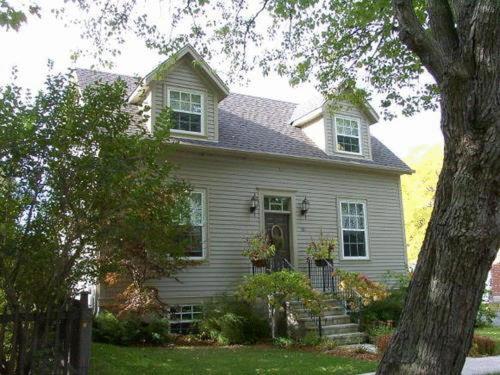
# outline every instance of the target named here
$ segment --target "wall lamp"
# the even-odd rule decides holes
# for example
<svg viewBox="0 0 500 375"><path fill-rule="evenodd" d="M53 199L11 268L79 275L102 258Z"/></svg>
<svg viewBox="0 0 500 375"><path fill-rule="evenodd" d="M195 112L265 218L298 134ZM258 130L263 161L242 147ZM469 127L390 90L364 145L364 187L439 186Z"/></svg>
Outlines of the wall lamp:
<svg viewBox="0 0 500 375"><path fill-rule="evenodd" d="M306 196L304 198L301 204L301 214L305 216L306 216L308 211L309 211L310 205L310 203Z"/></svg>
<svg viewBox="0 0 500 375"><path fill-rule="evenodd" d="M250 200L250 212L255 214L255 212L258 206L258 199L255 192Z"/></svg>

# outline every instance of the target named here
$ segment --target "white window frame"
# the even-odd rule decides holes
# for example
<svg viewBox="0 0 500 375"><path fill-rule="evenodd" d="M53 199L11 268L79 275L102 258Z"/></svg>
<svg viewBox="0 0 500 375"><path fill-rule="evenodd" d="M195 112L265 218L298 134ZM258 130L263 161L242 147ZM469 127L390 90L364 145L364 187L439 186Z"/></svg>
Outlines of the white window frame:
<svg viewBox="0 0 500 375"><path fill-rule="evenodd" d="M198 304L184 304L180 305L174 306L180 308L181 312L175 313L180 315L180 319L175 320L171 318L174 313L173 313L170 308L169 315L169 329L171 332L171 328L172 324L178 324L189 323L191 324L200 320L202 318L203 314L203 310L202 310L198 312L194 312L195 307L200 307L200 305ZM189 312L182 312L183 307L190 307L191 311ZM200 319L193 319L193 314L198 314L200 318ZM191 319L184 319L182 318L186 315L191 315Z"/></svg>
<svg viewBox="0 0 500 375"><path fill-rule="evenodd" d="M185 258L193 260L202 260L206 259L207 255L207 212L206 193L206 189L193 189L191 193L197 193L201 194L202 214L202 256L189 256Z"/></svg>
<svg viewBox="0 0 500 375"><path fill-rule="evenodd" d="M335 143L335 151L338 153L342 153L352 155L363 155L362 142L362 135L361 122L359 118L355 117L340 115L335 115L333 121L334 121L335 137L334 141ZM339 149L338 136L337 119L341 119L345 120L354 121L357 123L358 131L358 136L348 136L350 137L357 138L359 143L359 152L352 152Z"/></svg>
<svg viewBox="0 0 500 375"><path fill-rule="evenodd" d="M369 248L368 227L367 206L367 202L364 200L356 199L342 198L338 200L338 219L339 225L340 253L342 260L369 260L370 258ZM346 256L344 251L343 232L344 232L342 216L342 203L348 203L363 204L364 228L365 248L366 256ZM345 230L356 231L362 231L358 229L345 228Z"/></svg>
<svg viewBox="0 0 500 375"><path fill-rule="evenodd" d="M171 133L178 134L194 135L203 136L205 135L205 121L204 117L205 109L205 96L203 92L194 90L185 89L174 87L169 87L167 90L167 104L170 109L171 107L170 103L171 95L172 91L181 93L190 94L200 95L201 107L201 113L197 113L189 111L179 110L171 110L174 112L180 112L190 114L200 115L200 132L189 131L177 129L170 129Z"/></svg>

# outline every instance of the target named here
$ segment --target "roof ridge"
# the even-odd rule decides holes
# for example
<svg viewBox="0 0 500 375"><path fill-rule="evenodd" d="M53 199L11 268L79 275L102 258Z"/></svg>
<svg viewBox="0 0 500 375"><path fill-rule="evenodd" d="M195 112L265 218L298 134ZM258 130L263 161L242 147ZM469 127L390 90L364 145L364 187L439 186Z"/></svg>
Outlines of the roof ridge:
<svg viewBox="0 0 500 375"><path fill-rule="evenodd" d="M84 71L96 73L101 74L108 74L117 76L124 77L132 79L142 79L142 77L119 73L112 72L100 70L85 68L83 68L77 67L73 69L76 71Z"/></svg>

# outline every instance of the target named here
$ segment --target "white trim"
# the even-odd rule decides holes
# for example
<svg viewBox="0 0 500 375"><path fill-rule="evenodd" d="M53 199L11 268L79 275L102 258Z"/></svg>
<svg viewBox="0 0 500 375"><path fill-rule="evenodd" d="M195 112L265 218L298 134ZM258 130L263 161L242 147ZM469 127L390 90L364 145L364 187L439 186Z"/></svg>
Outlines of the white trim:
<svg viewBox="0 0 500 375"><path fill-rule="evenodd" d="M196 260L204 260L207 258L208 238L208 231L207 208L206 189L194 188L191 193L197 193L201 194L202 216L202 256L189 256L185 259Z"/></svg>
<svg viewBox="0 0 500 375"><path fill-rule="evenodd" d="M367 204L366 200L355 199L347 198L338 198L338 218L339 226L338 224L339 234L340 252L341 260L370 260L369 246L368 229ZM343 233L342 208L342 203L354 203L363 205L364 224L364 228L365 246L366 256L345 256L344 252ZM352 228L347 230L353 230ZM361 231L360 229L356 231Z"/></svg>
<svg viewBox="0 0 500 375"><path fill-rule="evenodd" d="M178 134L194 135L201 136L205 136L206 134L205 118L204 114L205 110L205 95L202 91L173 87L168 86L167 89L167 106L174 112L179 112L189 114L200 115L200 132L188 131L177 129L170 128L171 133ZM170 100L172 91L181 93L199 95L200 99L201 113L194 112L181 110L175 110L171 109Z"/></svg>
<svg viewBox="0 0 500 375"><path fill-rule="evenodd" d="M363 156L362 139L362 132L361 119L355 116L339 115L335 114L333 117L334 139L335 152L350 155L356 155ZM341 150L339 149L338 144L337 118L350 121L354 121L357 123L358 131L358 136L351 136L349 137L357 138L359 143L359 152L352 152Z"/></svg>

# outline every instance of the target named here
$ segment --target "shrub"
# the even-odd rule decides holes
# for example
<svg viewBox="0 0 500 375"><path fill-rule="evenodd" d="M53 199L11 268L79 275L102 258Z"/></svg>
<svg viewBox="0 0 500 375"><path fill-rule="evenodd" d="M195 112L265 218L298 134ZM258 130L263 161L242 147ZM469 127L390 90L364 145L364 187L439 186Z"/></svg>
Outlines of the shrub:
<svg viewBox="0 0 500 375"><path fill-rule="evenodd" d="M110 312L103 311L94 318L93 329L93 337L94 341L119 345L135 345L139 344L162 345L170 341L168 320L163 318L154 318L146 322L137 317L130 316L125 319L119 319Z"/></svg>
<svg viewBox="0 0 500 375"><path fill-rule="evenodd" d="M313 331L308 331L305 335L300 341L301 344L307 346L318 346L321 342L321 338L317 333Z"/></svg>
<svg viewBox="0 0 500 375"><path fill-rule="evenodd" d="M321 349L322 350L331 350L335 349L338 345L337 342L327 337L323 337L320 342L319 346Z"/></svg>
<svg viewBox="0 0 500 375"><path fill-rule="evenodd" d="M258 340L269 336L269 329L266 319L261 317L252 305L235 297L221 296L205 304L203 310L203 317L198 323L198 327L202 336L208 337L224 345L233 344L254 343Z"/></svg>
<svg viewBox="0 0 500 375"><path fill-rule="evenodd" d="M496 317L496 313L492 307L487 303L482 302L484 303L481 303L476 317L475 323L475 327L484 327L491 326L495 317Z"/></svg>
<svg viewBox="0 0 500 375"><path fill-rule="evenodd" d="M277 338L273 339L273 344L276 346L283 348L288 348L294 345L294 343L293 339L286 337L275 337Z"/></svg>
<svg viewBox="0 0 500 375"><path fill-rule="evenodd" d="M368 329L368 334L372 343L375 343L377 338L381 336L390 335L394 334L395 328L388 325L379 324Z"/></svg>
<svg viewBox="0 0 500 375"><path fill-rule="evenodd" d="M488 337L474 335L472 345L469 354L471 356L477 356L488 355L490 356L495 354L495 348L496 344L495 341Z"/></svg>
<svg viewBox="0 0 500 375"><path fill-rule="evenodd" d="M387 349L389 345L391 339L393 335L391 334L387 334L389 335L382 335L377 337L375 342L376 348L377 346L378 353L383 354Z"/></svg>
<svg viewBox="0 0 500 375"><path fill-rule="evenodd" d="M363 329L369 329L376 325L380 325L380 322L392 322L396 325L399 320L404 306L400 296L392 294L385 299L379 301L375 301L364 307L361 313L361 325Z"/></svg>
<svg viewBox="0 0 500 375"><path fill-rule="evenodd" d="M385 285L371 280L366 276L359 273L346 271L338 269L334 273L340 277L340 287L344 290L354 290L361 296L363 305L367 305L374 301L378 301L384 299L390 294Z"/></svg>

